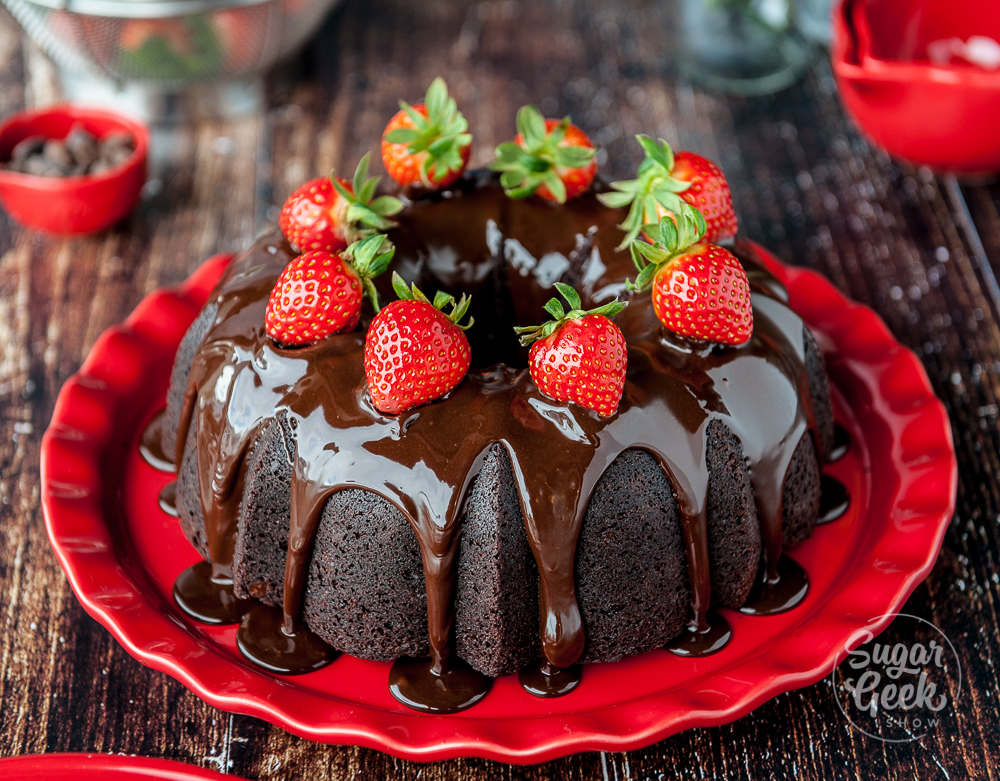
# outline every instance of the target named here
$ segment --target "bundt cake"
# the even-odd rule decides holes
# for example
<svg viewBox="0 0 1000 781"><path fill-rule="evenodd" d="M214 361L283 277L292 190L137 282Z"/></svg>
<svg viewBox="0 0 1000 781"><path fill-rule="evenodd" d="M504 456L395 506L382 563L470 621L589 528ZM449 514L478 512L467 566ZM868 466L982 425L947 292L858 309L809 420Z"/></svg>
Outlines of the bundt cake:
<svg viewBox="0 0 1000 781"><path fill-rule="evenodd" d="M229 268L178 348L159 444L177 463L176 507L183 532L212 567L179 579L176 592L181 605L206 599L205 587L224 592L220 609L198 613L207 620L241 620L238 643L248 656L282 673L314 669L339 651L372 660L393 660L392 693L412 707L447 711L469 705L486 691L488 678L528 670L521 680L535 693L561 693L573 686L577 662L607 662L665 646L683 655L709 652L724 644L729 630L717 607L760 613L789 608L805 594L806 574L782 552L810 535L819 513L822 462L833 446L834 422L823 357L778 280L762 266L751 243L736 238L727 245L745 271L752 303L752 333L742 344L712 344L665 330L650 296L627 288L637 260L620 244L631 210L598 181L573 198L510 197L514 184L503 171L466 171L445 187L408 187L396 213L384 216L398 275L424 288L471 294L470 369L446 397L392 415L379 410L369 394L364 357L369 312L359 325L303 345L280 344L264 328L269 301L280 275L305 246L276 232L263 236ZM627 371L617 411L607 416L541 392L512 329L536 324L557 280L578 290L583 309L625 298L630 305L614 318L627 344ZM377 283L383 298L391 293L384 276Z"/></svg>

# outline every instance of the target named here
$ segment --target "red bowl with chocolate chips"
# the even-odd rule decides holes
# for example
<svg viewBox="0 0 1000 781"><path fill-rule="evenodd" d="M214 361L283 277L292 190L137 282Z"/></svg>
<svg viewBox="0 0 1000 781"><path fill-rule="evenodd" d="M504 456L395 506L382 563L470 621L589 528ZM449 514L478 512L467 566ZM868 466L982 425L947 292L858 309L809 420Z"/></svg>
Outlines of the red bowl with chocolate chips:
<svg viewBox="0 0 1000 781"><path fill-rule="evenodd" d="M0 126L0 204L17 221L28 227L58 235L77 235L95 232L110 226L130 213L137 203L146 178L149 137L148 130L142 123L109 111L58 104L44 109L22 112L8 117ZM96 143L96 158L90 159L91 151L92 142ZM75 154L69 149L79 142ZM130 147L125 146L127 137L132 139ZM45 141L59 142L46 147Z"/></svg>

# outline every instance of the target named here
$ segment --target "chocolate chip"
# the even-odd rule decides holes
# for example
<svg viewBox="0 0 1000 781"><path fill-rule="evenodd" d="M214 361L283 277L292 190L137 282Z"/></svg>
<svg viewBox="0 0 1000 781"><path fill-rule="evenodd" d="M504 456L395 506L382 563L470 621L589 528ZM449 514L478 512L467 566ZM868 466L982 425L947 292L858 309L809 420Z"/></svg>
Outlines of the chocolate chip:
<svg viewBox="0 0 1000 781"><path fill-rule="evenodd" d="M130 152L134 151L135 147L135 142L131 134L124 131L114 131L102 139L102 143L105 148L117 149L121 148L126 149Z"/></svg>
<svg viewBox="0 0 1000 781"><path fill-rule="evenodd" d="M46 139L42 136L31 136L24 139L14 146L11 155L11 161L21 163L29 157L41 152L45 144Z"/></svg>
<svg viewBox="0 0 1000 781"><path fill-rule="evenodd" d="M24 163L24 172L32 175L56 177L65 175L65 169L43 156L37 155L27 159Z"/></svg>
<svg viewBox="0 0 1000 781"><path fill-rule="evenodd" d="M133 154L133 150L122 147L117 147L106 151L103 158L112 165L119 165L129 158Z"/></svg>
<svg viewBox="0 0 1000 781"><path fill-rule="evenodd" d="M134 153L136 146L134 138L125 131L114 131L101 140L81 126L75 126L63 141L34 136L22 140L12 150L10 162L0 164L3 168L39 176L76 176L101 174L123 163Z"/></svg>
<svg viewBox="0 0 1000 781"><path fill-rule="evenodd" d="M76 125L66 137L65 146L74 159L76 166L86 168L98 158L99 152L98 139L84 128Z"/></svg>
<svg viewBox="0 0 1000 781"><path fill-rule="evenodd" d="M63 142L51 139L45 142L43 153L44 158L52 164L62 170L68 171L72 168L74 161L71 155Z"/></svg>
<svg viewBox="0 0 1000 781"><path fill-rule="evenodd" d="M113 167L113 166L101 158L90 165L86 173L90 175L98 175L108 170Z"/></svg>

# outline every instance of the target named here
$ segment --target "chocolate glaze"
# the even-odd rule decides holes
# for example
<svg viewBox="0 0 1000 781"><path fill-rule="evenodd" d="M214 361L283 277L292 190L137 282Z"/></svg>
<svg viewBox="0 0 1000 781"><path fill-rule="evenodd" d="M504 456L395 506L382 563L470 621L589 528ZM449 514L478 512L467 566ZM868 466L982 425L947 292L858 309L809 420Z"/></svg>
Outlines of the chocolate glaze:
<svg viewBox="0 0 1000 781"><path fill-rule="evenodd" d="M845 514L850 504L850 497L846 487L838 480L828 475L824 474L821 479L821 498L819 512L816 523L825 524L837 520Z"/></svg>
<svg viewBox="0 0 1000 781"><path fill-rule="evenodd" d="M851 444L851 437L849 432L845 427L836 422L834 429L834 437L833 444L827 456L827 461L832 462L836 461L843 457L850 450Z"/></svg>
<svg viewBox="0 0 1000 781"><path fill-rule="evenodd" d="M177 485L176 481L171 481L164 486L159 495L158 500L158 505L163 512L174 517L178 517L177 500Z"/></svg>
<svg viewBox="0 0 1000 781"><path fill-rule="evenodd" d="M282 610L261 604L254 604L243 616L236 637L237 647L246 657L264 668L280 674L301 674L317 670L333 661L339 654L302 624L291 630L286 627Z"/></svg>
<svg viewBox="0 0 1000 781"><path fill-rule="evenodd" d="M767 574L758 581L744 605L740 608L740 612L749 615L772 615L788 611L802 602L808 593L809 583L807 574L801 566L787 555L782 555L778 561L775 575Z"/></svg>
<svg viewBox="0 0 1000 781"><path fill-rule="evenodd" d="M690 626L667 644L666 649L677 656L705 656L717 652L727 645L732 635L730 626L724 617L713 611L707 614L702 625L698 627Z"/></svg>
<svg viewBox="0 0 1000 781"><path fill-rule="evenodd" d="M172 454L166 453L163 446L164 438L163 425L165 417L165 409L158 412L151 420L143 432L140 440L139 451L146 463L159 471L174 472L174 463Z"/></svg>
<svg viewBox="0 0 1000 781"><path fill-rule="evenodd" d="M254 604L252 600L241 600L234 595L231 577L219 572L217 567L208 561L201 561L183 571L174 582L173 595L178 606L188 615L202 622L213 624L231 624L240 622L241 618Z"/></svg>
<svg viewBox="0 0 1000 781"><path fill-rule="evenodd" d="M450 660L447 665L440 665L433 659L418 659L403 657L393 663L389 676L389 690L393 697L401 703L418 711L443 714L461 711L479 702L489 691L492 685L492 679L474 670L459 659Z"/></svg>
<svg viewBox="0 0 1000 781"><path fill-rule="evenodd" d="M803 328L780 283L759 264L751 247L738 241L732 247L749 272L755 313L753 338L739 348L682 344L665 336L647 295L637 295L617 320L629 343L627 381L618 414L608 418L543 396L532 383L511 327L539 322L553 282L561 278L578 288L586 308L628 295L624 282L634 271L629 256L616 250L623 212L602 207L591 193L558 207L534 199L511 201L489 173L472 173L448 191L409 202L391 236L398 248L395 269L426 288L473 294L473 371L448 397L394 417L373 409L364 386L363 328L298 349L281 349L264 332L264 312L273 283L294 253L278 233L265 236L228 270L213 295L219 311L192 362L173 462L179 464L189 426L198 419L197 455L209 558L223 574L230 569L245 459L259 429L277 415L286 416L297 431L295 453L287 453L292 470L291 516L281 621L270 621L267 631L297 632L313 537L325 500L348 486L372 491L398 507L411 524L420 546L426 584L430 661L400 661L393 667L393 695L413 706L439 710L442 702L420 701L425 696L470 703L467 676L449 659L458 536L463 499L489 448L497 442L507 450L520 496L525 532L539 571L540 633L545 660L555 668L569 668L581 657L586 639L573 583L576 544L591 492L605 469L627 448L645 449L660 463L676 495L681 514L692 589L691 637L720 639L719 625L709 620L711 588L706 527L708 423L720 418L742 441L758 505L765 551L762 606L804 590L782 555L782 488L790 459L803 434L816 431L805 369ZM245 621L240 636L258 631L256 622Z"/></svg>
<svg viewBox="0 0 1000 781"><path fill-rule="evenodd" d="M547 660L543 660L520 671L518 675L520 685L527 692L537 697L550 698L563 696L574 690L579 685L582 674L582 666L577 663L567 668L558 668L551 665Z"/></svg>

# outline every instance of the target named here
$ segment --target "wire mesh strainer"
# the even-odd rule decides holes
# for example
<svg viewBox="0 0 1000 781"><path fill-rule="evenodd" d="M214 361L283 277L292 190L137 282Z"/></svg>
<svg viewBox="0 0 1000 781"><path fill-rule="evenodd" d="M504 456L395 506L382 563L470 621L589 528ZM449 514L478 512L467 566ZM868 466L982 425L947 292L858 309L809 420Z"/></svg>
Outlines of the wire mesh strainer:
<svg viewBox="0 0 1000 781"><path fill-rule="evenodd" d="M79 78L82 71L102 75L118 83L137 83L176 91L192 84L255 76L292 52L314 32L325 15L339 0L1 0L26 31L62 70Z"/></svg>

